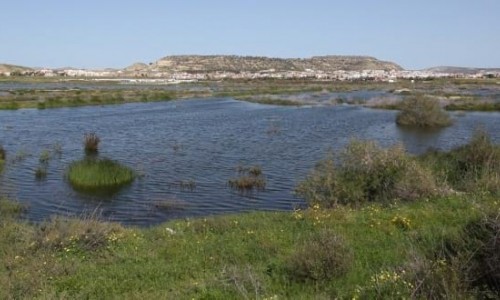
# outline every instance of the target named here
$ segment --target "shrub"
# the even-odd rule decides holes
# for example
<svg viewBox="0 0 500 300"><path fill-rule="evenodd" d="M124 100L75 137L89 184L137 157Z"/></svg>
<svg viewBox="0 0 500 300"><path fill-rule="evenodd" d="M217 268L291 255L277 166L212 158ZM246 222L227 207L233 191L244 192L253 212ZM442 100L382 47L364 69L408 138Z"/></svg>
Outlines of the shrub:
<svg viewBox="0 0 500 300"><path fill-rule="evenodd" d="M481 289L486 288L498 295L500 294L500 214L495 215L491 215L481 220L472 223L467 226L465 231L467 242L466 252L469 259L469 266L465 268L469 279L474 287Z"/></svg>
<svg viewBox="0 0 500 300"><path fill-rule="evenodd" d="M302 282L313 281L326 281L338 277L347 273L351 266L353 261L353 255L343 239L339 236L329 231L321 231L303 242L297 248L287 260L285 264L286 271L291 280Z"/></svg>
<svg viewBox="0 0 500 300"><path fill-rule="evenodd" d="M69 252L76 251L95 251L104 248L111 242L115 241L123 230L120 226L114 223L108 223L100 221L93 215L83 219L67 219L59 217L50 220L40 225L34 235L34 243L31 245L33 250L39 250L43 249Z"/></svg>
<svg viewBox="0 0 500 300"><path fill-rule="evenodd" d="M469 143L453 150L447 153L433 152L426 153L421 159L430 166L434 166L435 172L457 189L469 191L485 190L494 193L500 194L500 154L500 146L493 144L487 133L482 130L476 130Z"/></svg>
<svg viewBox="0 0 500 300"><path fill-rule="evenodd" d="M69 181L74 188L82 190L97 190L118 188L124 185L131 183L135 177L135 173L129 168L118 163L118 162L108 159L84 159L72 163L69 168L68 173L68 177Z"/></svg>
<svg viewBox="0 0 500 300"><path fill-rule="evenodd" d="M98 152L98 148L100 141L100 139L95 132L91 132L89 133L85 133L84 136L84 149L86 154L94 154Z"/></svg>
<svg viewBox="0 0 500 300"><path fill-rule="evenodd" d="M339 165L336 165L334 154L329 155L325 160L319 162L309 176L297 186L296 192L307 200L310 205L318 204L322 207L334 207L340 204L350 204L357 205L370 201L384 201L398 198L404 200L415 200L421 197L428 197L436 195L442 191L438 186L431 172L417 163L415 159L407 155L403 146L397 145L387 149L382 149L373 142L367 142L352 140L339 155Z"/></svg>
<svg viewBox="0 0 500 300"><path fill-rule="evenodd" d="M441 127L450 126L452 122L448 114L440 106L439 102L434 99L422 96L408 98L401 103L401 109L396 118L397 125L419 127L424 128Z"/></svg>

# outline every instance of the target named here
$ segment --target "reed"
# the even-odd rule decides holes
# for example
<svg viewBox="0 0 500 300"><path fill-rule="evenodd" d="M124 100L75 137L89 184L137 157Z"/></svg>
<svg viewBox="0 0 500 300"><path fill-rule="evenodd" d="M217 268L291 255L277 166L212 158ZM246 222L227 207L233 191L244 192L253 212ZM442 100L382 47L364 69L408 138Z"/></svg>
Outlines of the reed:
<svg viewBox="0 0 500 300"><path fill-rule="evenodd" d="M96 154L98 151L100 140L100 139L95 132L84 133L84 149L86 154L88 155L92 154Z"/></svg>

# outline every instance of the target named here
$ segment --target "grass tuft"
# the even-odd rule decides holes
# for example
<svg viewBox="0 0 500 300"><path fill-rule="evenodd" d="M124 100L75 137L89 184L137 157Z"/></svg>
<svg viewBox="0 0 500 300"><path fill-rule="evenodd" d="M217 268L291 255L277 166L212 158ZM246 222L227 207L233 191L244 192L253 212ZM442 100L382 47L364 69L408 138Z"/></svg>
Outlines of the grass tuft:
<svg viewBox="0 0 500 300"><path fill-rule="evenodd" d="M84 136L84 148L85 152L87 155L96 154L98 151L100 140L100 139L95 132L91 132L89 133L85 133Z"/></svg>
<svg viewBox="0 0 500 300"><path fill-rule="evenodd" d="M26 210L26 206L16 201L10 200L6 198L2 197L0 197L0 219L18 216Z"/></svg>
<svg viewBox="0 0 500 300"><path fill-rule="evenodd" d="M250 191L255 189L260 190L264 190L266 185L266 181L263 175L262 170L260 166L253 166L249 167L239 166L237 169L239 176L228 181L228 186L233 189L240 191Z"/></svg>
<svg viewBox="0 0 500 300"><path fill-rule="evenodd" d="M6 157L6 152L2 145L0 145L0 161L5 161Z"/></svg>
<svg viewBox="0 0 500 300"><path fill-rule="evenodd" d="M348 272L353 262L353 255L343 238L332 232L328 231L322 231L303 241L290 256L285 264L285 268L290 279L300 282L306 282L310 281L317 282L326 281L336 277L343 275Z"/></svg>

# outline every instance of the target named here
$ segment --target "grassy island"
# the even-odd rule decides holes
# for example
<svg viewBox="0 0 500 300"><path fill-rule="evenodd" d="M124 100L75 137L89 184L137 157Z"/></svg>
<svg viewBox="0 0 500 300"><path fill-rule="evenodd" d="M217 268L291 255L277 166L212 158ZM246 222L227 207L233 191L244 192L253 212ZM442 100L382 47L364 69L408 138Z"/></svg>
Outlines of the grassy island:
<svg viewBox="0 0 500 300"><path fill-rule="evenodd" d="M108 159L87 158L82 160L73 162L69 167L68 172L68 179L70 183L74 188L82 190L93 190L112 189L121 187L130 183L134 180L135 175L133 170L126 166L124 166L115 161Z"/></svg>
<svg viewBox="0 0 500 300"><path fill-rule="evenodd" d="M445 127L451 125L452 121L447 112L444 111L437 100L423 96L416 96L403 101L401 104L401 109L396 118L396 122L398 125L425 128L430 128Z"/></svg>

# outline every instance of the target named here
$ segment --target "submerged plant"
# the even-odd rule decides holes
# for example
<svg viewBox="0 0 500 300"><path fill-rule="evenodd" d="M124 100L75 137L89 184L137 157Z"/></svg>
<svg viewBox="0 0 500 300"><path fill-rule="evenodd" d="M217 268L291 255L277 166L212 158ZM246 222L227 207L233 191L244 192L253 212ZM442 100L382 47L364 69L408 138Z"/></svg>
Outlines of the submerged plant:
<svg viewBox="0 0 500 300"><path fill-rule="evenodd" d="M37 180L41 180L46 178L47 174L47 170L45 166L39 166L35 171L35 177Z"/></svg>
<svg viewBox="0 0 500 300"><path fill-rule="evenodd" d="M241 191L250 191L255 189L260 190L264 190L266 185L266 181L262 173L262 169L258 166L254 166L248 167L239 166L237 169L239 176L235 178L228 180L228 186L233 189Z"/></svg>
<svg viewBox="0 0 500 300"><path fill-rule="evenodd" d="M3 147L4 146L0 145L0 161L4 161L6 158L6 152Z"/></svg>

